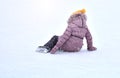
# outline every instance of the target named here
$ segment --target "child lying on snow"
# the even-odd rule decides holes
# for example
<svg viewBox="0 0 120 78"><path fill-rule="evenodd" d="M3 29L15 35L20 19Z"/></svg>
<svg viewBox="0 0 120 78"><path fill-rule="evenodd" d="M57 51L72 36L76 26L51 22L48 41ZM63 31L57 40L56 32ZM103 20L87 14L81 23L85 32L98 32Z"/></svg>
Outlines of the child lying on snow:
<svg viewBox="0 0 120 78"><path fill-rule="evenodd" d="M68 20L68 26L62 36L54 36L43 46L39 46L37 49L38 52L46 52L44 53L51 52L49 53L54 54L57 50L61 50L69 52L77 52L81 50L79 49L81 49L83 45L83 41L84 37L86 38L87 42L87 47L88 51L93 51L97 49L97 48L93 46L92 37L90 32L86 24L87 19L85 13L86 12L85 9L81 9L83 10L79 10L73 13Z"/></svg>

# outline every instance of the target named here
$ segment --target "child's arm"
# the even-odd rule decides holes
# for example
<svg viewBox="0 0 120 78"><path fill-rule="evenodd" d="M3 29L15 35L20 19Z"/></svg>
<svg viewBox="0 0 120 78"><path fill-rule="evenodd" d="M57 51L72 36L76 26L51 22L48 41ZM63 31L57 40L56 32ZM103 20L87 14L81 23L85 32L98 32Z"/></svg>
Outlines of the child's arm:
<svg viewBox="0 0 120 78"><path fill-rule="evenodd" d="M97 49L96 47L93 47L92 35L91 34L88 28L87 27L87 32L85 36L87 41L87 48L89 51L93 51Z"/></svg>
<svg viewBox="0 0 120 78"><path fill-rule="evenodd" d="M60 39L59 37L58 41L54 47L50 52L52 53L50 54L54 54L64 43L68 40L71 35L72 31L70 27L69 26L61 37L60 35Z"/></svg>

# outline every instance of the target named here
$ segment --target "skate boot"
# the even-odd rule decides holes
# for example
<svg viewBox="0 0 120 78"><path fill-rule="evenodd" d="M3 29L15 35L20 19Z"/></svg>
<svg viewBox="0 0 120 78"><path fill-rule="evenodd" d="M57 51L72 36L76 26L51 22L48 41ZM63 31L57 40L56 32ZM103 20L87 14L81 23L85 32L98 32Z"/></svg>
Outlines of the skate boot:
<svg viewBox="0 0 120 78"><path fill-rule="evenodd" d="M39 46L36 50L36 52L47 53L49 52L49 49L46 48L46 46Z"/></svg>

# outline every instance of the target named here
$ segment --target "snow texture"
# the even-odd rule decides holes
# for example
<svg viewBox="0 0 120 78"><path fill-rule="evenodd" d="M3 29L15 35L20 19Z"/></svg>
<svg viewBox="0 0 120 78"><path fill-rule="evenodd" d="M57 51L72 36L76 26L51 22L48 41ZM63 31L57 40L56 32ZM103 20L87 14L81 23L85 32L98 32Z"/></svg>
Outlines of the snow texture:
<svg viewBox="0 0 120 78"><path fill-rule="evenodd" d="M120 41L120 24L119 20L120 16L120 8L119 10L120 4L119 6L120 1L118 0L0 0L0 78L120 78L120 45L119 47ZM84 8L88 11L87 12L88 19L87 23L90 30L93 36L94 44L98 49L97 51L90 52L86 50L86 41L84 41L84 46L80 52L71 53L65 52L60 52L58 51L55 55L48 53L47 54L35 52L37 46L42 45L48 41L53 35L61 35L64 31L67 26L67 20L71 13L75 11L76 10Z"/></svg>

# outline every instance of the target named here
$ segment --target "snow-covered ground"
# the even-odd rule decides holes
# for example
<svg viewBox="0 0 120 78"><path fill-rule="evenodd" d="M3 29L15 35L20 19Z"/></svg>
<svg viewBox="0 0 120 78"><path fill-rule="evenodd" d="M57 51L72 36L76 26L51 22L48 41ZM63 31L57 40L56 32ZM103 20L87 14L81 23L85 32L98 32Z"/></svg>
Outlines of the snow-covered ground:
<svg viewBox="0 0 120 78"><path fill-rule="evenodd" d="M0 78L120 78L120 51L119 47L120 41L120 24L119 20L120 16L120 8L119 10L120 4L119 6L120 1L118 0L0 0ZM37 46L42 45L46 42L54 35L61 35L64 31L67 26L66 22L71 13L75 11L76 10L81 9L85 7L87 11L88 21L87 21L89 29L90 29L93 36L94 44L98 49L97 51L91 52L87 51L86 48L86 44L84 40L85 44L81 51L76 53L58 52L54 55L49 53L45 54L34 52L37 47Z"/></svg>

